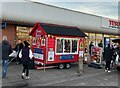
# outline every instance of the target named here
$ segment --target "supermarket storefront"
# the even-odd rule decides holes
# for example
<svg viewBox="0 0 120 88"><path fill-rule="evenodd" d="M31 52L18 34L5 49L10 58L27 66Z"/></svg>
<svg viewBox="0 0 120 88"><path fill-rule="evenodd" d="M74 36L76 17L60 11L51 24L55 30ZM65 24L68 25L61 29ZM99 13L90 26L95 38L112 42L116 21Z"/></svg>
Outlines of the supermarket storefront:
<svg viewBox="0 0 120 88"><path fill-rule="evenodd" d="M30 40L30 38L29 33L31 29L36 22L54 24L68 26L73 26L78 27L78 28L89 36L89 38L86 38L85 45L88 46L91 40L92 41L93 41L95 46L97 46L100 41L104 39L104 37L110 37L111 39L114 38L120 37L118 31L118 27L120 26L120 22L119 22L115 20L99 16L94 15L71 10L62 8L49 5L48 5L41 3L32 3L25 1L27 2L21 3L3 3L3 6L2 6L4 10L2 14L3 21L7 22L7 26L2 31L2 35L8 37L8 40L12 46L13 47L15 47L17 40L20 39L23 41L26 40ZM33 15L33 12L37 14ZM27 26L24 25L28 24L27 25ZM11 24L8 23L10 22ZM18 11L19 8L19 12ZM19 13L19 17L18 16ZM89 22L88 20L89 18Z"/></svg>
<svg viewBox="0 0 120 88"><path fill-rule="evenodd" d="M116 38L120 38L120 35L119 35L115 34L107 33L102 32L104 33L96 33L97 29L98 30L97 28L95 32L91 31L92 32L85 32L88 37L89 35L89 39L90 40L86 39L86 45L88 45L91 40L95 46L98 46L98 42L99 44L101 40L102 40L104 44L104 38L106 37L110 38L110 43L112 43L112 41L111 40ZM102 18L101 24L101 28L104 28L108 30L106 31L115 30L118 32L118 33L119 34L119 31L117 30L119 30L118 27L120 27L120 22L119 22L115 20L106 18Z"/></svg>
<svg viewBox="0 0 120 88"><path fill-rule="evenodd" d="M30 38L29 34L33 27L31 26L22 26L16 25L12 24L14 25L7 25L7 27L6 28L1 31L3 31L3 35L8 34L10 35L7 35L9 39L8 40L14 48L15 44L16 45L18 39L22 40L22 41L26 40L30 42L32 42L30 40L31 36ZM102 40L104 44L104 37L109 37L111 40L115 38L120 38L120 36L115 34L111 34L101 33L96 33L96 31L92 31L91 29L91 32L84 31L81 29L87 36L88 36L90 37L86 37L85 42L85 47L88 47L89 43L92 41L95 46L98 46L98 43ZM117 30L117 26L115 25L119 25L113 22L115 21L110 20L112 21L107 20L109 21L106 21L106 23L104 22L101 27L103 28L104 26L104 28L108 28L109 31L110 30ZM110 28L107 27L112 27ZM11 32L13 33L10 33ZM111 42L112 44L112 41Z"/></svg>

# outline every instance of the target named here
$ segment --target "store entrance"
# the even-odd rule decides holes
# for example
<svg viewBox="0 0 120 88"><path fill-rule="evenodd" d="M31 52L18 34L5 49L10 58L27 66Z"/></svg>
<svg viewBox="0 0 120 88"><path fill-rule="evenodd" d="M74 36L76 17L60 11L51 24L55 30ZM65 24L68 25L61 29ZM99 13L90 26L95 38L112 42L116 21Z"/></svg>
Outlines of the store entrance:
<svg viewBox="0 0 120 88"><path fill-rule="evenodd" d="M104 39L105 41L105 38L109 38L111 40L109 41L112 46L112 40L116 38L120 38L120 36L114 35L103 34L93 33L85 33L88 37L89 38L85 38L85 44L84 45L85 49L84 58L86 58L87 62L91 61L91 58L89 54L89 48L90 42L93 42L93 44L95 47L96 48L99 50L101 50L97 48L102 48L101 52L99 53L104 52L105 43ZM103 59L102 57L101 59Z"/></svg>
<svg viewBox="0 0 120 88"><path fill-rule="evenodd" d="M84 56L85 59L83 60L86 62L90 62L91 61L91 57L90 54L91 56L91 51L90 47L89 47L91 42L92 42L93 46L98 47L104 48L103 47L103 34L90 33L86 33L86 35L90 36L86 38L85 39L85 44L84 45L85 49L84 53L85 51Z"/></svg>

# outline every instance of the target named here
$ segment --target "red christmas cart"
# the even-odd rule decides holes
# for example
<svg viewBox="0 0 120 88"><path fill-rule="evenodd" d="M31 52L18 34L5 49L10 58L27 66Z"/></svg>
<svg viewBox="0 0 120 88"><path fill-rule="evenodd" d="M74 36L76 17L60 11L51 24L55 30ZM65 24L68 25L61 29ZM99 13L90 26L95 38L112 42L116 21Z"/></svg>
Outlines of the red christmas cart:
<svg viewBox="0 0 120 88"><path fill-rule="evenodd" d="M82 32L81 32L79 28L75 27L73 27L57 25L50 24L40 23L37 22L34 27L30 33L30 34L32 37L32 48L34 56L35 67L37 67L36 65L46 66L49 65L57 65L59 69L66 68L70 68L70 63L77 62L80 56L84 57L84 49L83 45L84 43L84 39L86 35Z"/></svg>

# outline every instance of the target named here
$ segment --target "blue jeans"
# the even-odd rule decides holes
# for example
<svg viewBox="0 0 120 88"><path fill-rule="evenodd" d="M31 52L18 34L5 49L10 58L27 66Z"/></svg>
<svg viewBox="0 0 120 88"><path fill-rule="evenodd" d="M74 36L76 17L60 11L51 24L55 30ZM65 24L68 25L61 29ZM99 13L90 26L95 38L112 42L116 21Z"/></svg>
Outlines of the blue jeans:
<svg viewBox="0 0 120 88"><path fill-rule="evenodd" d="M6 76L8 64L8 60L4 60L3 63L2 74L2 78L5 78Z"/></svg>
<svg viewBox="0 0 120 88"><path fill-rule="evenodd" d="M0 66L2 64L2 60L0 60Z"/></svg>

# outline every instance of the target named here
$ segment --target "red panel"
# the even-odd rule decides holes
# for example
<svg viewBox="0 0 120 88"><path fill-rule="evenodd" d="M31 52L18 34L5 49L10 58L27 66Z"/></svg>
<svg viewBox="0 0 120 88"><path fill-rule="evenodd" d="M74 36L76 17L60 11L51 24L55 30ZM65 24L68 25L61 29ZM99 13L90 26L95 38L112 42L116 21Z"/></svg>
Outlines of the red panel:
<svg viewBox="0 0 120 88"><path fill-rule="evenodd" d="M50 37L48 39L48 50L51 48L53 48L54 50L55 46L55 39Z"/></svg>
<svg viewBox="0 0 120 88"><path fill-rule="evenodd" d="M79 45L79 51L84 51L84 38L80 38Z"/></svg>

